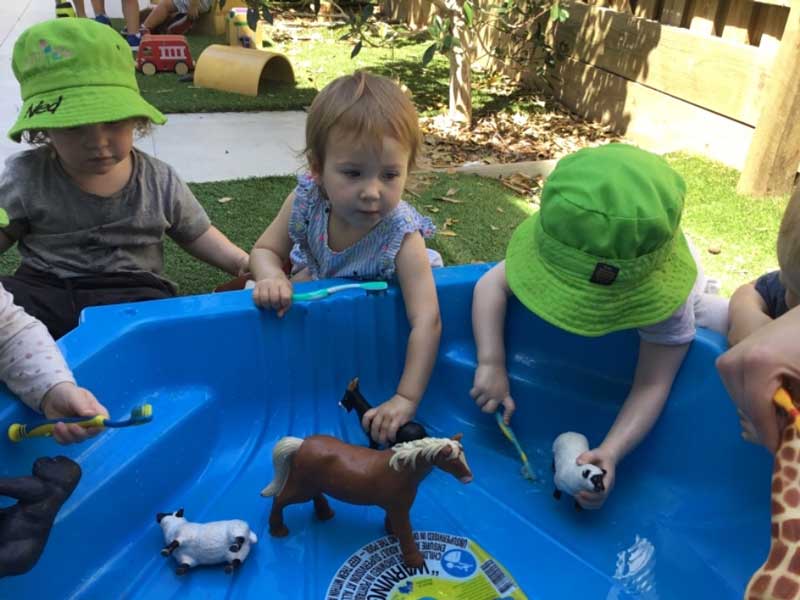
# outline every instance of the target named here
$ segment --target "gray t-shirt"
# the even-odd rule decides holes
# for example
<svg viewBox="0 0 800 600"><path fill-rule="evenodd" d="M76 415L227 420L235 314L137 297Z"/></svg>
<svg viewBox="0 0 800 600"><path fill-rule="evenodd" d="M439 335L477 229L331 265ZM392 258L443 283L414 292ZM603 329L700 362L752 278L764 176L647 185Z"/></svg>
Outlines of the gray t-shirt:
<svg viewBox="0 0 800 600"><path fill-rule="evenodd" d="M119 192L109 197L96 196L80 189L66 173L49 148L40 147L18 153L8 158L0 182L0 206L8 212L10 223L3 231L17 242L24 265L64 278L111 273L150 272L163 279L163 241L165 233L179 243L190 243L208 230L211 220L187 186L169 165L135 148L132 153L133 168L130 180Z"/></svg>

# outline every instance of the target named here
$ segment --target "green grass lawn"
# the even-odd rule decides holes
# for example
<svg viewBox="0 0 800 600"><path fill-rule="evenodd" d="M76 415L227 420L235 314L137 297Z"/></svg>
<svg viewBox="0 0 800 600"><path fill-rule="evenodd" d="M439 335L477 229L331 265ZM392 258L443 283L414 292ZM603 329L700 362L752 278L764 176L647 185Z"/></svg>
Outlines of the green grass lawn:
<svg viewBox="0 0 800 600"><path fill-rule="evenodd" d="M741 284L751 280L766 272L777 268L776 242L780 221L788 200L788 196L769 198L752 198L736 194L736 186L740 173L735 169L729 168L704 158L682 154L668 155L669 162L685 179L688 189L683 223L684 230L698 250L707 276L719 279L722 285L722 294L728 296ZM708 249L718 252L713 255Z"/></svg>
<svg viewBox="0 0 800 600"><path fill-rule="evenodd" d="M687 180L688 192L683 222L684 228L697 247L708 275L720 279L723 294L727 296L739 285L775 267L775 241L780 220L787 198L755 199L739 196L734 191L739 172L702 158L677 154L668 157L671 164ZM454 231L456 236L437 235L428 244L439 251L448 265L501 260L513 228L535 210L535 206L496 181L475 176L437 174L424 176L419 198L408 198L422 213L432 218L439 229L450 219L447 229ZM213 222L237 244L248 250L276 214L281 204L294 185L292 177L273 177L190 185ZM192 258L169 240L165 250L167 276L178 283L182 294L205 293L226 280L228 276ZM19 259L15 248L0 258L0 269L5 273L13 272ZM457 190L449 196L462 202L457 204L435 199L447 195L451 189ZM232 198L230 202L220 203L222 197ZM709 248L719 250L718 254L708 253Z"/></svg>
<svg viewBox="0 0 800 600"><path fill-rule="evenodd" d="M421 63L422 55L431 42L425 37L401 40L395 49L365 46L355 58L350 59L353 42L340 39L347 29L341 28L314 27L303 30L309 39L277 43L269 49L285 54L293 65L296 85L270 85L265 87L264 93L256 97L194 87L191 83L179 82L175 73L160 73L150 77L137 73L138 82L143 96L162 111L168 113L279 110L301 110L309 106L317 92L334 79L358 69L364 69L402 81L412 92L415 105L422 115L436 114L447 106L449 90L449 62L440 53L424 68ZM537 97L523 91L499 91L479 72L473 75L472 98L475 115L492 114L502 109L531 112L544 112ZM197 60L204 48L213 43L226 43L225 38L189 34L188 38L193 58Z"/></svg>
<svg viewBox="0 0 800 600"><path fill-rule="evenodd" d="M273 110L299 110L308 106L318 91L336 77L361 69L399 78L412 88L419 110L427 110L446 102L448 90L448 62L440 55L425 69L421 64L422 54L430 42L405 43L394 50L366 47L353 59L349 58L354 44L339 39L346 31L341 28L315 27L309 30L311 39L277 43L268 49L285 54L292 64L297 85L266 86L263 94L255 97L194 87L191 83L180 83L175 73L161 73L150 77L137 73L138 82L143 96L161 110L170 113ZM189 34L188 38L193 57L196 61L205 47L213 43L227 43L223 37L202 36Z"/></svg>

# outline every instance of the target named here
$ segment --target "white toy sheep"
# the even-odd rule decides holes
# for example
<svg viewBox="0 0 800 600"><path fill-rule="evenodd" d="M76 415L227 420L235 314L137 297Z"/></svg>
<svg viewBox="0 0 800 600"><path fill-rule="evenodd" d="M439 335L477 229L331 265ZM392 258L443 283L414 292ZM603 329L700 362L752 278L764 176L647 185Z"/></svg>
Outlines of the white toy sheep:
<svg viewBox="0 0 800 600"><path fill-rule="evenodd" d="M226 563L224 570L229 574L239 567L249 554L252 544L257 543L257 537L244 520L230 520L205 523L190 523L183 516L184 512L182 508L173 513L158 513L156 518L161 527L167 545L160 551L163 556L173 555L179 565L176 570L177 575L182 575L196 565Z"/></svg>
<svg viewBox="0 0 800 600"><path fill-rule="evenodd" d="M553 465L555 490L554 497L559 500L562 492L574 496L583 490L597 492L605 490L603 478L606 473L604 469L592 464L577 465L576 460L578 456L589 449L587 438L583 434L572 432L565 432L558 436L553 443ZM576 501L576 508L580 510L580 506Z"/></svg>

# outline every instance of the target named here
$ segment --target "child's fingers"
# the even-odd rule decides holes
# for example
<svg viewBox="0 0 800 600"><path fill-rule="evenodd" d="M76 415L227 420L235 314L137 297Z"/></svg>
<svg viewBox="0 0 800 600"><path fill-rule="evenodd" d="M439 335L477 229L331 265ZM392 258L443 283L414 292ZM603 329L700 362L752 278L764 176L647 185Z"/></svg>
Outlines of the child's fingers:
<svg viewBox="0 0 800 600"><path fill-rule="evenodd" d="M503 419L505 424L508 425L510 424L510 420L516 409L515 403L510 396L506 396L502 403L504 407Z"/></svg>
<svg viewBox="0 0 800 600"><path fill-rule="evenodd" d="M589 510L596 510L602 507L606 499L606 495L602 493L596 492L581 491L575 498L579 505L583 508Z"/></svg>
<svg viewBox="0 0 800 600"><path fill-rule="evenodd" d="M396 441L397 433L401 425L408 421L403 419L398 416L390 420L386 431L387 441Z"/></svg>
<svg viewBox="0 0 800 600"><path fill-rule="evenodd" d="M496 412L497 409L500 403L501 402L493 398L490 398L485 402L481 408L482 412L489 414Z"/></svg>
<svg viewBox="0 0 800 600"><path fill-rule="evenodd" d="M55 425L53 432L53 436L59 444L65 445L82 442L100 432L101 428L84 428L76 424L67 424L62 422Z"/></svg>
<svg viewBox="0 0 800 600"><path fill-rule="evenodd" d="M473 388L470 392L470 394L473 399L478 407L481 407L488 401L489 397L487 393L483 390L478 388Z"/></svg>
<svg viewBox="0 0 800 600"><path fill-rule="evenodd" d="M576 459L576 465L582 465L590 463L599 465L600 459L593 450L587 450L580 454Z"/></svg>
<svg viewBox="0 0 800 600"><path fill-rule="evenodd" d="M366 411L362 418L361 424L363 429L367 432L370 432L372 422L377 412L377 408L373 408L367 411Z"/></svg>
<svg viewBox="0 0 800 600"><path fill-rule="evenodd" d="M387 440L386 433L386 418L382 413L377 413L372 421L370 429L370 435L377 443L385 444Z"/></svg>

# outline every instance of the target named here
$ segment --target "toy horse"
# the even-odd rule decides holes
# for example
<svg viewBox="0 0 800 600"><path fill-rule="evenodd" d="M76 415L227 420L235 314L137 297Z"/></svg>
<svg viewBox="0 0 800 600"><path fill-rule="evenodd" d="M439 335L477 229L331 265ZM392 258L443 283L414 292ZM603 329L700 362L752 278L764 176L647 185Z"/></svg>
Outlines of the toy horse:
<svg viewBox="0 0 800 600"><path fill-rule="evenodd" d="M775 455L771 490L772 494L771 511L771 547L766 561L752 576L744 595L745 600L763 600L781 598L800 598L800 488L797 484L800 471L800 413L794 405L791 397L785 389L781 388L775 393L774 402L786 412L790 421L783 431L779 447Z"/></svg>
<svg viewBox="0 0 800 600"><path fill-rule="evenodd" d="M324 494L352 504L377 505L386 511L385 525L387 532L398 538L404 561L411 568L421 567L425 561L414 540L409 515L419 484L436 466L466 484L473 480L460 441L461 433L449 438L429 438L398 444L387 450L375 450L348 444L329 436L317 435L304 439L284 436L273 448L274 479L260 494L265 497L274 496L269 520L270 534L277 537L289 535L283 519L283 508L288 505L313 500L316 515L321 520L331 519L334 514Z"/></svg>
<svg viewBox="0 0 800 600"><path fill-rule="evenodd" d="M0 577L23 574L34 566L43 552L58 511L74 490L81 477L81 470L78 464L63 456L54 458L44 457L35 460L31 476L0 479L0 495L18 499L17 504L0 509Z"/></svg>
<svg viewBox="0 0 800 600"><path fill-rule="evenodd" d="M365 413L372 408L371 404L364 398L359 389L359 380L356 376L348 385L343 398L339 404L349 412L356 410L360 424ZM395 439L393 443L400 443L412 441L427 437L427 433L423 426L418 423L411 421L399 427ZM377 449L379 445L371 436L370 432L365 432L370 442L370 448Z"/></svg>

